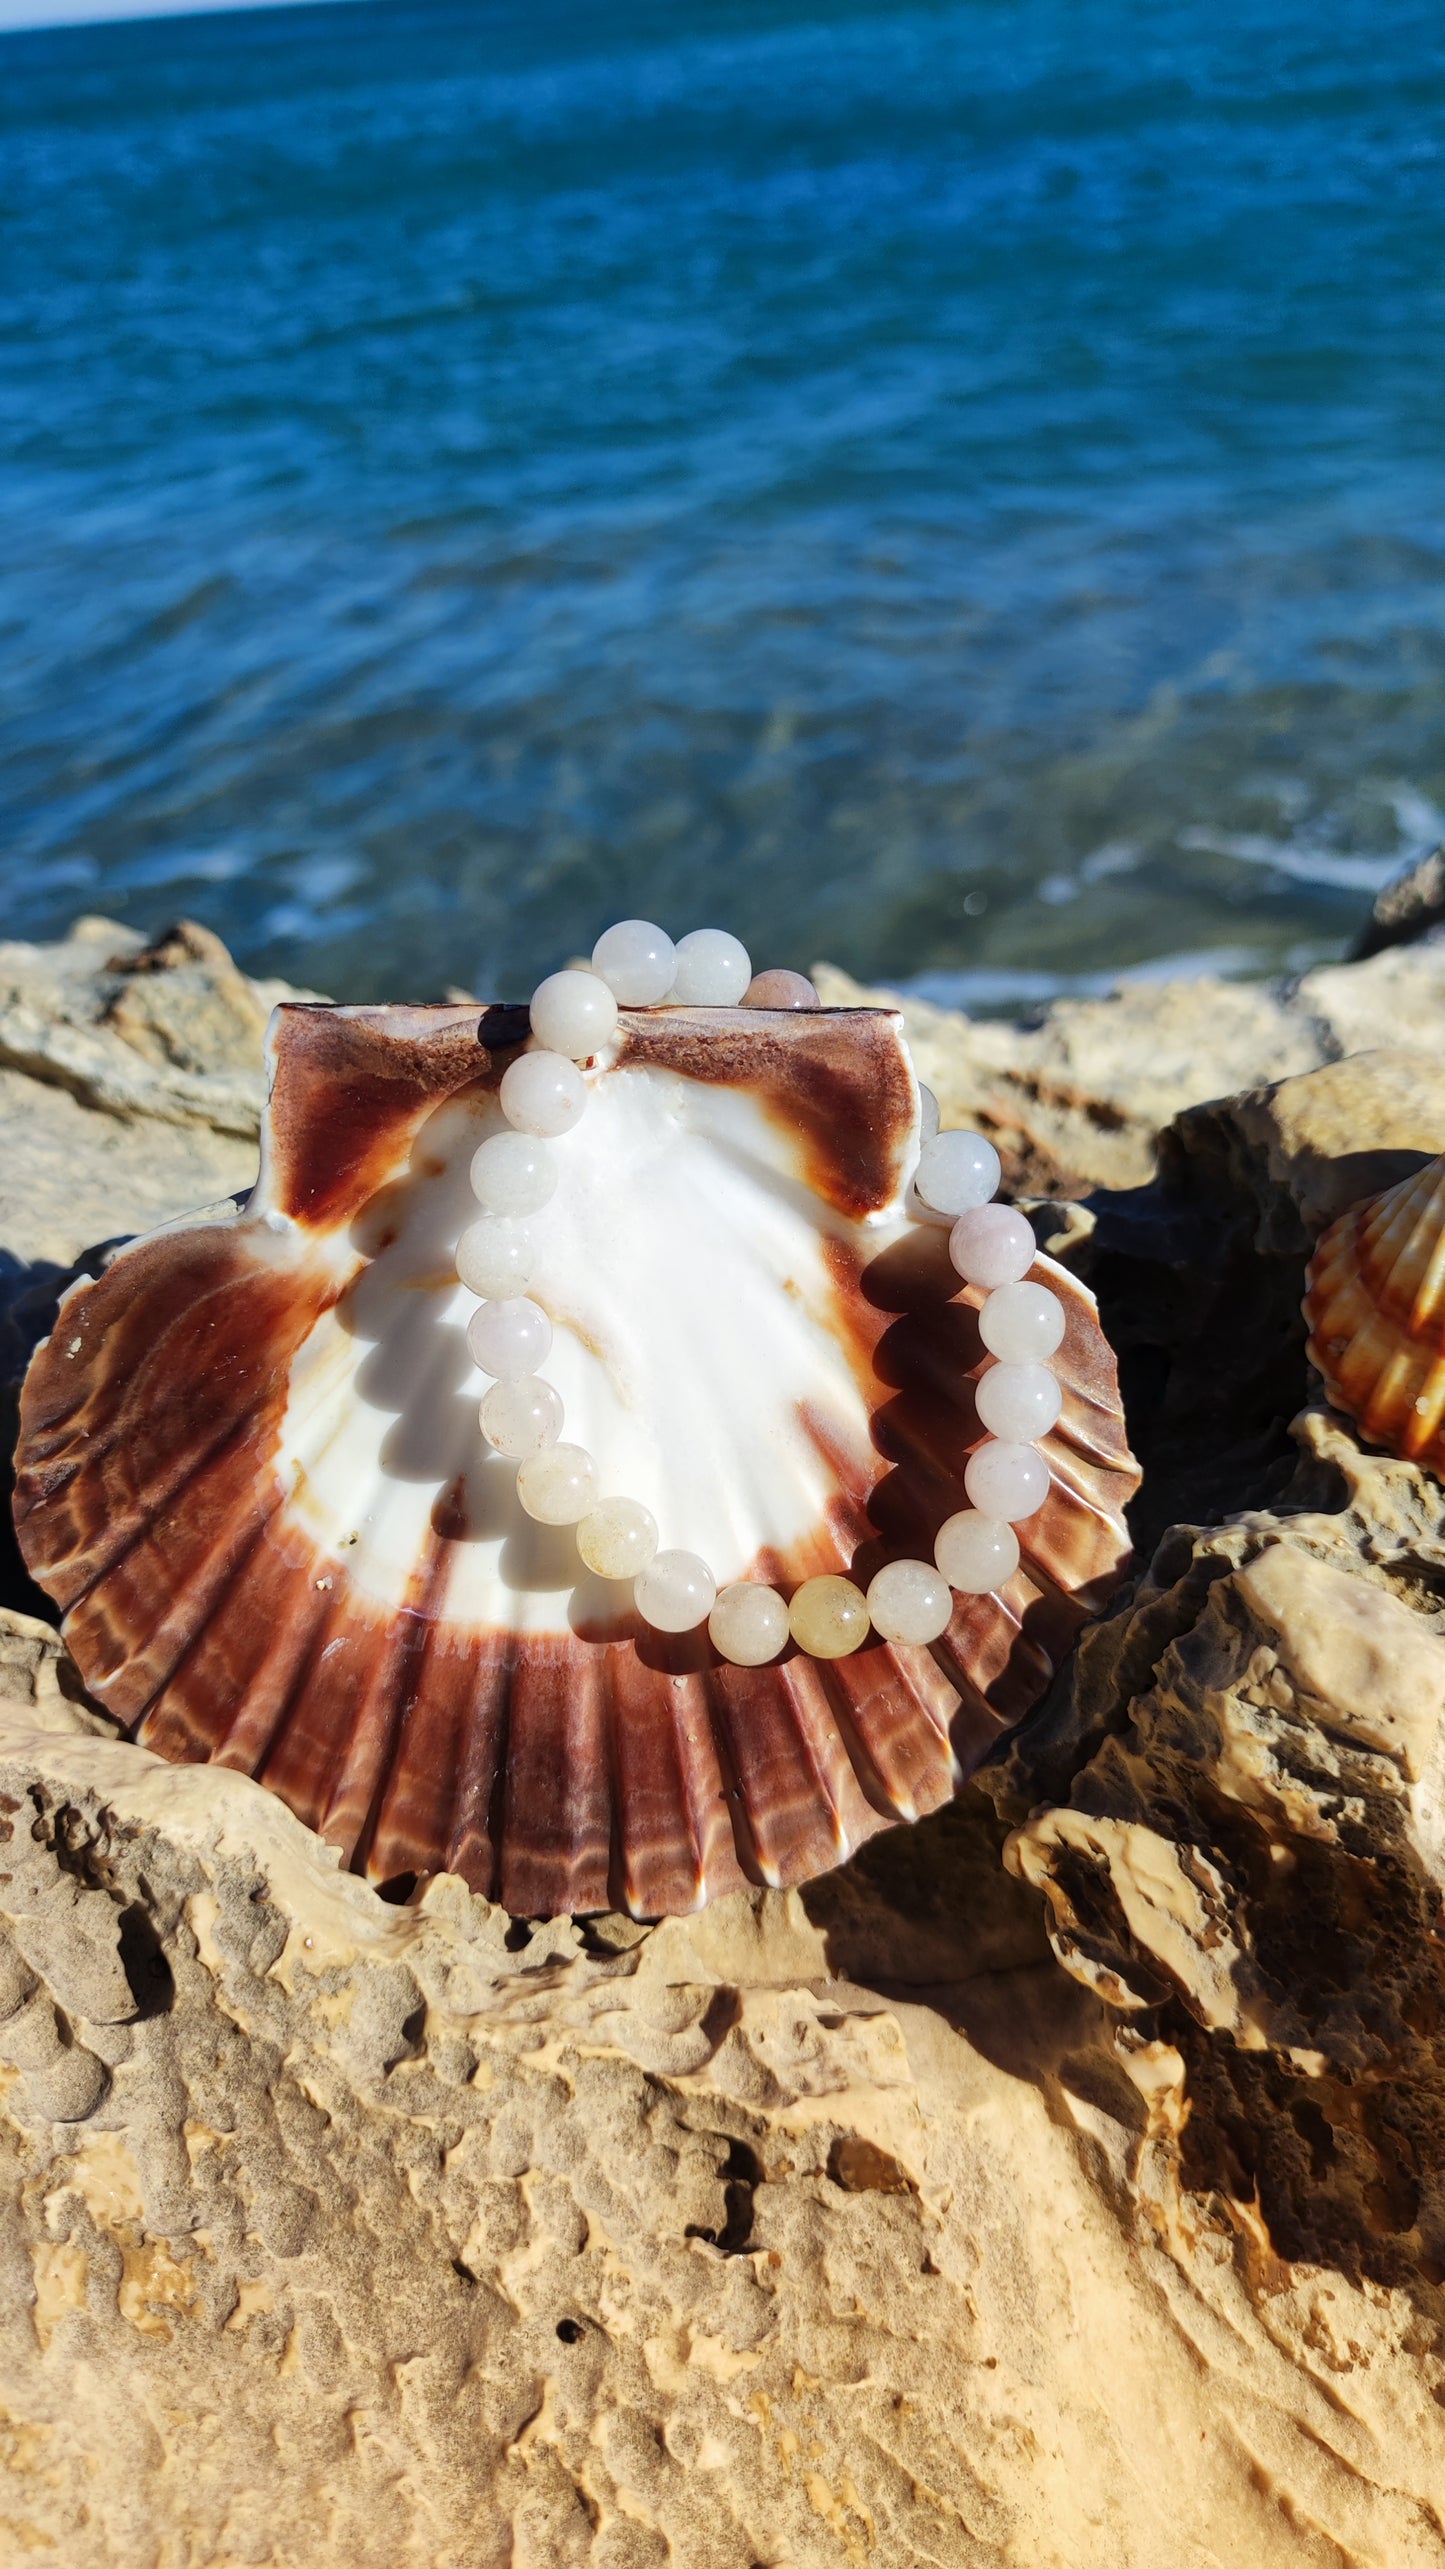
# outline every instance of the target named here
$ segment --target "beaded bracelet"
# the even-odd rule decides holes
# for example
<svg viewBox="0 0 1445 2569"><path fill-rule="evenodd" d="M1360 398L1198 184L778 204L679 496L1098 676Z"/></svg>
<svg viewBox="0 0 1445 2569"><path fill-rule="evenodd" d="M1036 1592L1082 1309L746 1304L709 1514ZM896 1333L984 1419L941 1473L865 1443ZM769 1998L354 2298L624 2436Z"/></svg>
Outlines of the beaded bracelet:
<svg viewBox="0 0 1445 2569"><path fill-rule="evenodd" d="M533 1048L517 1056L503 1075L498 1098L509 1129L482 1142L471 1161L471 1185L482 1211L457 1243L459 1281L480 1300L466 1333L476 1366L496 1379L480 1405L480 1427L492 1448L518 1462L517 1494L524 1511L545 1525L574 1525L581 1561L601 1578L632 1581L636 1610L656 1630L678 1634L707 1621L714 1647L732 1664L762 1666L791 1640L806 1654L827 1660L852 1653L872 1629L888 1643L929 1644L946 1632L958 1594L994 1592L1015 1575L1021 1554L1014 1526L1043 1504L1050 1473L1037 1444L1061 1414L1061 1387L1047 1361L1063 1339L1064 1307L1047 1288L1024 1280L1037 1252L1031 1227L1016 1210L991 1202L1002 1175L997 1152L981 1134L940 1130L937 1100L922 1086L922 1142L907 1201L916 1220L950 1222L949 1255L962 1280L984 1290L979 1332L995 1362L976 1383L976 1409L988 1433L964 1471L969 1507L948 1518L935 1540L934 1561L893 1560L862 1590L840 1574L806 1579L788 1601L757 1580L718 1587L708 1563L687 1550L659 1549L659 1528L648 1508L625 1496L600 1496L594 1458L562 1437L563 1401L539 1372L553 1344L550 1319L527 1295L535 1258L525 1219L551 1200L558 1171L548 1144L580 1121L589 1095L579 1064L591 1059L615 1031L620 1006L817 1007L817 991L802 975L773 969L754 976L746 948L725 930L698 929L675 943L652 923L630 920L608 928L593 950L590 969L568 968L544 979L530 1001Z"/></svg>

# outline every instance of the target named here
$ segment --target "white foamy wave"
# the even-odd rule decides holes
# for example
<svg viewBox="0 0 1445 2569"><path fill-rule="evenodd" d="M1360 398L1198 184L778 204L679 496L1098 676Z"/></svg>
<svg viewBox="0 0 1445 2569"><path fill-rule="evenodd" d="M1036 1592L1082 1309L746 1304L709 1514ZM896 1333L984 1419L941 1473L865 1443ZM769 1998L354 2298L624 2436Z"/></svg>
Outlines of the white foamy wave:
<svg viewBox="0 0 1445 2569"><path fill-rule="evenodd" d="M1215 948L1171 953L1129 967L1074 974L1024 970L987 969L926 972L896 985L902 994L937 1006L973 1012L1042 1004L1068 997L1106 997L1116 990L1133 985L1210 978L1236 978L1264 974L1279 960L1256 947L1223 946Z"/></svg>

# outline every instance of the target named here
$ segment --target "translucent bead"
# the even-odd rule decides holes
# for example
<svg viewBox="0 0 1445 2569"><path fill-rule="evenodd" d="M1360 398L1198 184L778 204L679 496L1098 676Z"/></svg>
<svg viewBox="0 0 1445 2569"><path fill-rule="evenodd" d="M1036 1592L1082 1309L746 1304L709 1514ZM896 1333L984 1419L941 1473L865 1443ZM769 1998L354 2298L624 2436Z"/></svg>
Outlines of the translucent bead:
<svg viewBox="0 0 1445 2569"><path fill-rule="evenodd" d="M926 1142L938 1134L940 1123L940 1106L935 1094L928 1086L919 1083L921 1141Z"/></svg>
<svg viewBox="0 0 1445 2569"><path fill-rule="evenodd" d="M752 965L746 949L736 937L720 929L702 928L685 935L677 944L675 969L670 998L678 1004L728 1006L740 1003L752 977Z"/></svg>
<svg viewBox="0 0 1445 2569"><path fill-rule="evenodd" d="M949 1254L956 1271L964 1281L987 1291L1010 1284L1026 1276L1038 1252L1033 1231L1024 1216L1011 1207L989 1202L959 1216L950 1235Z"/></svg>
<svg viewBox="0 0 1445 2569"><path fill-rule="evenodd" d="M459 1278L468 1291L492 1300L503 1300L526 1291L534 1271L534 1241L524 1225L506 1217L484 1216L464 1230L457 1244L456 1263Z"/></svg>
<svg viewBox="0 0 1445 2569"><path fill-rule="evenodd" d="M1000 1589L1018 1570L1020 1555L1019 1542L1010 1523L973 1507L951 1516L940 1529L935 1544L935 1562L952 1589L965 1594L984 1594Z"/></svg>
<svg viewBox="0 0 1445 2569"><path fill-rule="evenodd" d="M1043 1503L1049 1489L1049 1471L1044 1458L1032 1444L1000 1440L984 1442L971 1455L964 1474L965 1491L972 1505L988 1515L1013 1522L1032 1516Z"/></svg>
<svg viewBox="0 0 1445 2569"><path fill-rule="evenodd" d="M838 1575L824 1575L805 1581L795 1592L789 1607L789 1628L798 1647L812 1657L831 1659L847 1655L859 1647L869 1632L869 1615L865 1596L854 1583Z"/></svg>
<svg viewBox="0 0 1445 2569"><path fill-rule="evenodd" d="M930 1564L915 1560L901 1560L886 1565L872 1580L866 1594L867 1613L876 1632L887 1642L925 1645L939 1638L947 1628L954 1611L950 1586Z"/></svg>
<svg viewBox="0 0 1445 2569"><path fill-rule="evenodd" d="M777 1656L789 1638L789 1614L783 1599L773 1589L747 1580L729 1585L720 1591L709 1618L709 1634L720 1655L733 1664L748 1667L762 1666Z"/></svg>
<svg viewBox="0 0 1445 2569"><path fill-rule="evenodd" d="M588 1515L596 1503L596 1471L591 1455L575 1444L558 1442L546 1446L520 1464L516 1482L518 1498L527 1513L540 1522L556 1525L573 1524Z"/></svg>
<svg viewBox="0 0 1445 2569"><path fill-rule="evenodd" d="M577 1534L578 1550L586 1566L601 1577L612 1580L633 1579L656 1556L659 1529L651 1513L639 1503L623 1497L604 1499L580 1521Z"/></svg>
<svg viewBox="0 0 1445 2569"><path fill-rule="evenodd" d="M748 985L739 1004L748 1007L772 1009L816 1009L820 1004L815 986L804 976L786 969L772 968L755 975Z"/></svg>
<svg viewBox="0 0 1445 2569"><path fill-rule="evenodd" d="M1059 1297L1039 1283L1023 1281L1002 1286L988 1295L979 1313L979 1333L990 1352L1007 1363L1042 1362L1055 1352L1064 1336L1065 1314Z"/></svg>
<svg viewBox="0 0 1445 2569"><path fill-rule="evenodd" d="M996 1437L1029 1444L1048 1433L1057 1422L1062 1406L1062 1389L1050 1367L1040 1364L996 1364L985 1371L975 1385L975 1403L979 1420Z"/></svg>
<svg viewBox="0 0 1445 2569"><path fill-rule="evenodd" d="M587 1100L587 1087L575 1063L561 1053L540 1051L522 1054L510 1064L500 1083L499 1102L510 1126L527 1135L542 1137L557 1136L573 1128L582 1116Z"/></svg>
<svg viewBox="0 0 1445 2569"><path fill-rule="evenodd" d="M532 1031L540 1045L576 1061L589 1059L616 1029L617 1000L606 982L593 972L569 967L544 979L532 996L530 1014Z"/></svg>
<svg viewBox="0 0 1445 2569"><path fill-rule="evenodd" d="M592 970L604 980L619 1004L630 1006L653 1006L662 1001L671 989L674 977L676 950L670 937L653 923L629 919L611 926L598 940L592 952Z"/></svg>
<svg viewBox="0 0 1445 2569"><path fill-rule="evenodd" d="M557 1182L556 1162L543 1141L513 1130L493 1134L479 1146L471 1161L470 1180L473 1192L485 1212L510 1216L526 1215L541 1209L552 1198Z"/></svg>
<svg viewBox="0 0 1445 2569"><path fill-rule="evenodd" d="M552 1385L534 1376L511 1380L498 1380L481 1400L478 1418L486 1440L501 1454L521 1461L554 1444L560 1433L564 1414L562 1400Z"/></svg>
<svg viewBox="0 0 1445 2569"><path fill-rule="evenodd" d="M656 1629L667 1632L689 1631L709 1616L717 1597L716 1583L707 1564L698 1556L683 1550L660 1550L634 1581L634 1601L641 1616Z"/></svg>
<svg viewBox="0 0 1445 2569"><path fill-rule="evenodd" d="M916 1191L934 1211L957 1216L987 1203L997 1190L1002 1174L998 1153L982 1134L952 1130L938 1133L922 1146L915 1174Z"/></svg>
<svg viewBox="0 0 1445 2569"><path fill-rule="evenodd" d="M547 1358L552 1342L552 1325L540 1307L526 1298L482 1302L467 1324L467 1346L477 1367L501 1379L514 1380L533 1374Z"/></svg>

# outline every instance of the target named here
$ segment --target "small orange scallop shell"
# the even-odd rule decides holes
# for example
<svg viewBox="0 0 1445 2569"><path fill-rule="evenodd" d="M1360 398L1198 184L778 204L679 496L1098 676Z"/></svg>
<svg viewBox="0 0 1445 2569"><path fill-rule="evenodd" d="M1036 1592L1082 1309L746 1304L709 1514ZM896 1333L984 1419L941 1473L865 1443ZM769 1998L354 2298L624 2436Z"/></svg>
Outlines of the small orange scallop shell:
<svg viewBox="0 0 1445 2569"><path fill-rule="evenodd" d="M1066 1308L1063 1417L1046 1443L1051 1494L1022 1534L1022 1569L1001 1595L960 1599L949 1632L931 1649L868 1643L847 1660L731 1667L700 1633L664 1637L580 1567L571 1530L537 1527L519 1511L511 1467L482 1445L454 1255L477 1137L499 1122L496 1088L528 1029L524 1010L288 1007L276 1012L261 1179L242 1212L142 1238L70 1294L24 1385L15 1513L28 1566L64 1608L67 1638L91 1691L157 1753L252 1773L379 1886L448 1870L524 1917L621 1907L643 1917L686 1911L747 1882L790 1886L832 1868L875 1831L941 1805L1035 1698L1129 1559L1122 1509L1139 1479L1123 1431L1114 1363L1086 1289L1041 1259ZM909 1223L902 1207L918 1137L918 1094L898 1017L885 1011L753 1012L671 1009L625 1013L546 1218L554 1350L547 1370L610 1485L649 1501L670 1542L703 1550L719 1577L869 1576L891 1554L928 1554L982 1433L971 1391L986 1354L939 1228Z"/></svg>
<svg viewBox="0 0 1445 2569"><path fill-rule="evenodd" d="M1330 1401L1355 1421L1366 1441L1445 1473L1445 1161L1443 1156L1385 1192L1351 1207L1323 1233L1308 1269L1304 1312L1309 1328L1309 1355L1323 1377Z"/></svg>

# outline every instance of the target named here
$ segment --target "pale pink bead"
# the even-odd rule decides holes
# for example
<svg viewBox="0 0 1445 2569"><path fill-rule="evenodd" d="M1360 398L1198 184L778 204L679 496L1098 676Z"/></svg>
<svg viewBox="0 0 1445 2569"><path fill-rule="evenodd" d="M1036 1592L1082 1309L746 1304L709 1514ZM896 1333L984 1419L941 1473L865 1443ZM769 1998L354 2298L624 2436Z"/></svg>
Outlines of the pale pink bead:
<svg viewBox="0 0 1445 2569"><path fill-rule="evenodd" d="M746 1007L786 1010L817 1009L820 1003L815 986L805 976L786 969L772 968L756 974L748 985L739 1004Z"/></svg>
<svg viewBox="0 0 1445 2569"><path fill-rule="evenodd" d="M954 1222L949 1241L949 1255L956 1270L965 1282L989 1291L1024 1279L1038 1252L1033 1231L1025 1217L1014 1208L991 1202L966 1211Z"/></svg>
<svg viewBox="0 0 1445 2569"><path fill-rule="evenodd" d="M995 1364L983 1371L975 1386L975 1403L979 1420L997 1438L1030 1444L1047 1435L1057 1423L1062 1407L1062 1387L1051 1368L1041 1364Z"/></svg>

